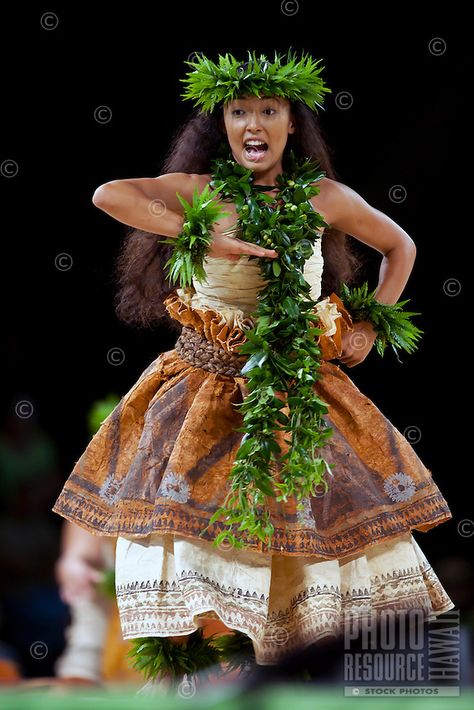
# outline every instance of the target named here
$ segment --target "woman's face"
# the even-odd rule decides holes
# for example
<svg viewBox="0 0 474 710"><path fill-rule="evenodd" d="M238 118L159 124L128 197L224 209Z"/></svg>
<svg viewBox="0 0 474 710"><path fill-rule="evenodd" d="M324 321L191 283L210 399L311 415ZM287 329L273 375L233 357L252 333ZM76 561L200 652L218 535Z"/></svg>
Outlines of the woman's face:
<svg viewBox="0 0 474 710"><path fill-rule="evenodd" d="M289 100L278 97L261 98L257 97L247 97L233 100L224 106L224 122L228 139L234 159L245 168L250 168L256 172L264 172L281 167L281 161L283 153L289 134L294 133L294 123Z"/></svg>

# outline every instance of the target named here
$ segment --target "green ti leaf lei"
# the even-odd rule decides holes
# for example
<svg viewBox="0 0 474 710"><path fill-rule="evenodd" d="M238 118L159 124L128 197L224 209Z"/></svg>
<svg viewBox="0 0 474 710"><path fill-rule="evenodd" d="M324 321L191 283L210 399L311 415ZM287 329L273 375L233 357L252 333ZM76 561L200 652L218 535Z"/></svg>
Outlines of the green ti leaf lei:
<svg viewBox="0 0 474 710"><path fill-rule="evenodd" d="M319 351L314 338L324 331L316 327L318 319L313 309L317 302L310 298L311 287L303 277L304 262L313 254L313 244L320 236L316 229L328 225L312 206L310 198L320 192L315 183L325 175L312 160L299 161L289 153L287 170L275 179L279 189L276 198L263 193L269 187L253 185L253 172L228 159L216 160L211 186L220 189L222 197L235 203L238 216L237 227L242 239L275 250L280 257L259 259L262 276L268 283L259 293L254 328L246 331L247 342L239 347L239 354L248 354L249 358L241 372L248 377L248 395L240 406L244 424L239 430L245 433L231 473L231 488L224 505L215 512L209 524L222 517L228 529L216 536L215 546L226 540L236 547L245 546L234 534L244 530L269 545L274 531L266 501L267 495L286 502L291 495L296 495L298 502L304 496L315 494L321 486L327 491L326 473L332 475L331 466L317 453L333 433L322 418L328 411L327 404L317 397L314 386L319 377ZM282 455L274 434L277 429L290 434L288 454ZM275 392L282 392L289 406L289 418L282 411L286 403L276 396ZM275 477L276 465L281 466L279 483Z"/></svg>
<svg viewBox="0 0 474 710"><path fill-rule="evenodd" d="M303 277L304 262L312 255L315 240L321 237L317 229L329 226L313 207L309 199L320 192L316 184L325 174L313 160L297 159L291 150L286 159L285 171L276 178L278 189L276 197L263 194L274 186L255 185L253 171L242 166L229 157L215 159L211 184L199 195L195 192L192 205L181 199L185 216L182 232L177 239L168 239L165 243L176 245L169 264L173 281L180 277L181 288L192 284L193 278L205 283L206 277L202 261L212 240L211 225L221 217L221 209L213 201L219 194L224 201L234 202L238 216L237 229L240 239L277 251L278 258L247 257L259 260L260 272L267 285L258 294L257 310L252 315L256 326L245 331L247 342L239 346L238 353L250 356L240 372L247 377L248 394L240 405L243 419L243 438L230 474L230 489L223 506L217 509L204 530L221 518L226 529L218 534L213 543L215 547L226 541L236 548L246 547L239 534L243 531L267 544L269 550L274 530L268 506L268 497L285 502L294 495L301 509L301 498L328 491L327 475L332 476L333 464L328 464L318 451L326 445L333 432L323 420L329 406L316 394L315 385L320 377L320 350L316 344L316 337L324 333L314 309L318 303L310 298L311 287ZM356 305L354 321L373 314L378 332L378 353L389 343L394 347L413 348L418 330L395 307L375 303L365 290L352 290L346 286L340 296L344 303ZM283 455L275 437L276 430L290 434L288 452ZM280 411L287 403L289 416ZM276 396L277 391L284 395L283 400Z"/></svg>

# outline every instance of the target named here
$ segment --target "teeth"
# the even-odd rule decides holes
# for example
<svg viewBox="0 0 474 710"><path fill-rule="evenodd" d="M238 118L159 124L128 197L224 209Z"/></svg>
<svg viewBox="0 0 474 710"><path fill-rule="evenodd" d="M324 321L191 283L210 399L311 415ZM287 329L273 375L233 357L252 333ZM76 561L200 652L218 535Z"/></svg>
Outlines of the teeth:
<svg viewBox="0 0 474 710"><path fill-rule="evenodd" d="M255 146L262 145L266 144L262 141L256 140L250 140L245 142L245 145L253 145Z"/></svg>

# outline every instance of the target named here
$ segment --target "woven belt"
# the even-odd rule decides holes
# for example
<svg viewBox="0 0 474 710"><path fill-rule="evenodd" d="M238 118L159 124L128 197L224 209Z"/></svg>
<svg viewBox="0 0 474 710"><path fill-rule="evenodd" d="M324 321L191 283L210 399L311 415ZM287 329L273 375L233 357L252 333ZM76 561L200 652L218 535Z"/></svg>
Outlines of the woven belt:
<svg viewBox="0 0 474 710"><path fill-rule="evenodd" d="M216 372L224 375L246 377L241 374L241 370L248 358L244 355L239 356L229 353L218 344L210 341L195 330L184 326L178 339L175 344L175 348L181 358L191 364L211 372Z"/></svg>

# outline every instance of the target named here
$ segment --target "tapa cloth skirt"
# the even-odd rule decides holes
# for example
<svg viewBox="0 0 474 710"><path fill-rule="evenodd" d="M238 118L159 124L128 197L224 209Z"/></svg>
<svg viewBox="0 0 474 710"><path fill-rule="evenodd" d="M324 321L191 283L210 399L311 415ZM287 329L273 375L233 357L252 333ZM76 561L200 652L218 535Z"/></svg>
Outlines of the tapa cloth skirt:
<svg viewBox="0 0 474 710"><path fill-rule="evenodd" d="M245 377L214 373L183 360L175 349L159 354L104 421L77 462L52 510L97 535L146 537L151 533L170 533L212 541L226 526L219 520L205 530L213 513L222 505L229 490L229 474L244 435L236 429L242 427L243 418L238 407L247 393ZM313 555L332 560L362 551L370 545L389 540L412 529L426 531L452 517L450 509L428 470L407 440L336 364L322 358L319 380L314 384L318 396L328 404L328 414L323 417L334 433L321 450L326 461L334 466L327 493L304 498L300 509L294 496L283 502L268 498L274 529L271 551L285 555ZM177 296L171 296L164 302L173 318L233 353L246 338L243 330L225 325L218 311L191 308ZM337 334L323 345L323 358L334 355L330 348L340 344L340 329L346 320L339 318ZM238 533L249 549L270 551L261 540L245 533ZM284 454L288 451L285 432L276 431L275 438ZM281 411L289 415L287 404ZM339 298L338 309L344 310Z"/></svg>
<svg viewBox="0 0 474 710"><path fill-rule="evenodd" d="M322 560L312 556L288 556L252 551L241 551L226 545L214 548L211 543L172 534L151 534L145 539L118 537L116 552L116 592L123 639L151 636L175 636L191 634L198 628L200 618L218 618L230 628L243 632L252 640L256 663L260 665L275 665L286 653L303 648L327 636L336 636L344 632L344 624L362 624L367 620L374 623L384 614L416 613L417 617L428 621L453 608L453 604L412 534L408 532L393 539L373 545L364 552L336 560Z"/></svg>
<svg viewBox="0 0 474 710"><path fill-rule="evenodd" d="M207 609L211 592L217 603L211 607L228 626L246 631L255 641L262 662L273 662L276 647L266 640L276 624L289 639L313 632L339 615L344 593L356 593L384 604L402 577L405 590L400 598L422 603L425 609L446 610L454 606L423 560L424 572L418 567L420 551L406 536L413 530L425 531L452 518L448 505L428 470L406 439L331 359L340 355L342 334L351 328L350 316L335 293L330 297L341 313L334 336L319 336L322 358L316 393L329 406L325 421L334 430L322 453L326 461L334 466L327 493L304 498L300 510L294 497L283 503L268 499L274 533L270 548L246 532L238 534L247 547L241 551L216 549L212 542L225 527L220 520L209 526L210 517L223 504L229 489L229 475L242 439L242 416L238 407L247 394L246 377L213 373L181 358L176 349L159 354L101 425L68 478L52 510L94 534L117 537L117 568L121 621L125 637L146 635L146 612L142 612L143 624L138 624L132 608L144 599L135 595L137 587L157 584L153 598L160 600L160 585L175 588L176 621L167 618L169 603L164 603L162 614L155 612L161 601L152 604L156 625L150 634L177 635L192 631L194 610ZM229 353L238 354L238 346L247 340L243 327L230 327L216 310L193 308L175 294L164 301L171 316ZM242 615L242 604L235 606L232 577L237 570L247 579L237 585L237 596L248 601L246 622L232 620L233 614ZM135 572L140 554L151 554L153 572ZM346 561L355 554L357 574L364 565L363 584L349 581L354 565ZM284 433L276 431L275 438L284 454L288 451ZM297 595L306 596L308 588L310 601L301 604ZM274 619L292 615L286 626ZM218 582L225 586L218 594L212 585ZM304 611L312 603L311 623ZM345 567L350 577L338 576ZM306 569L315 570L308 582ZM185 587L175 575L185 576ZM372 561L384 559L382 568ZM205 581L198 586L196 573ZM405 591L414 583L415 593ZM224 598L230 603L224 613ZM316 591L328 587L328 594Z"/></svg>

